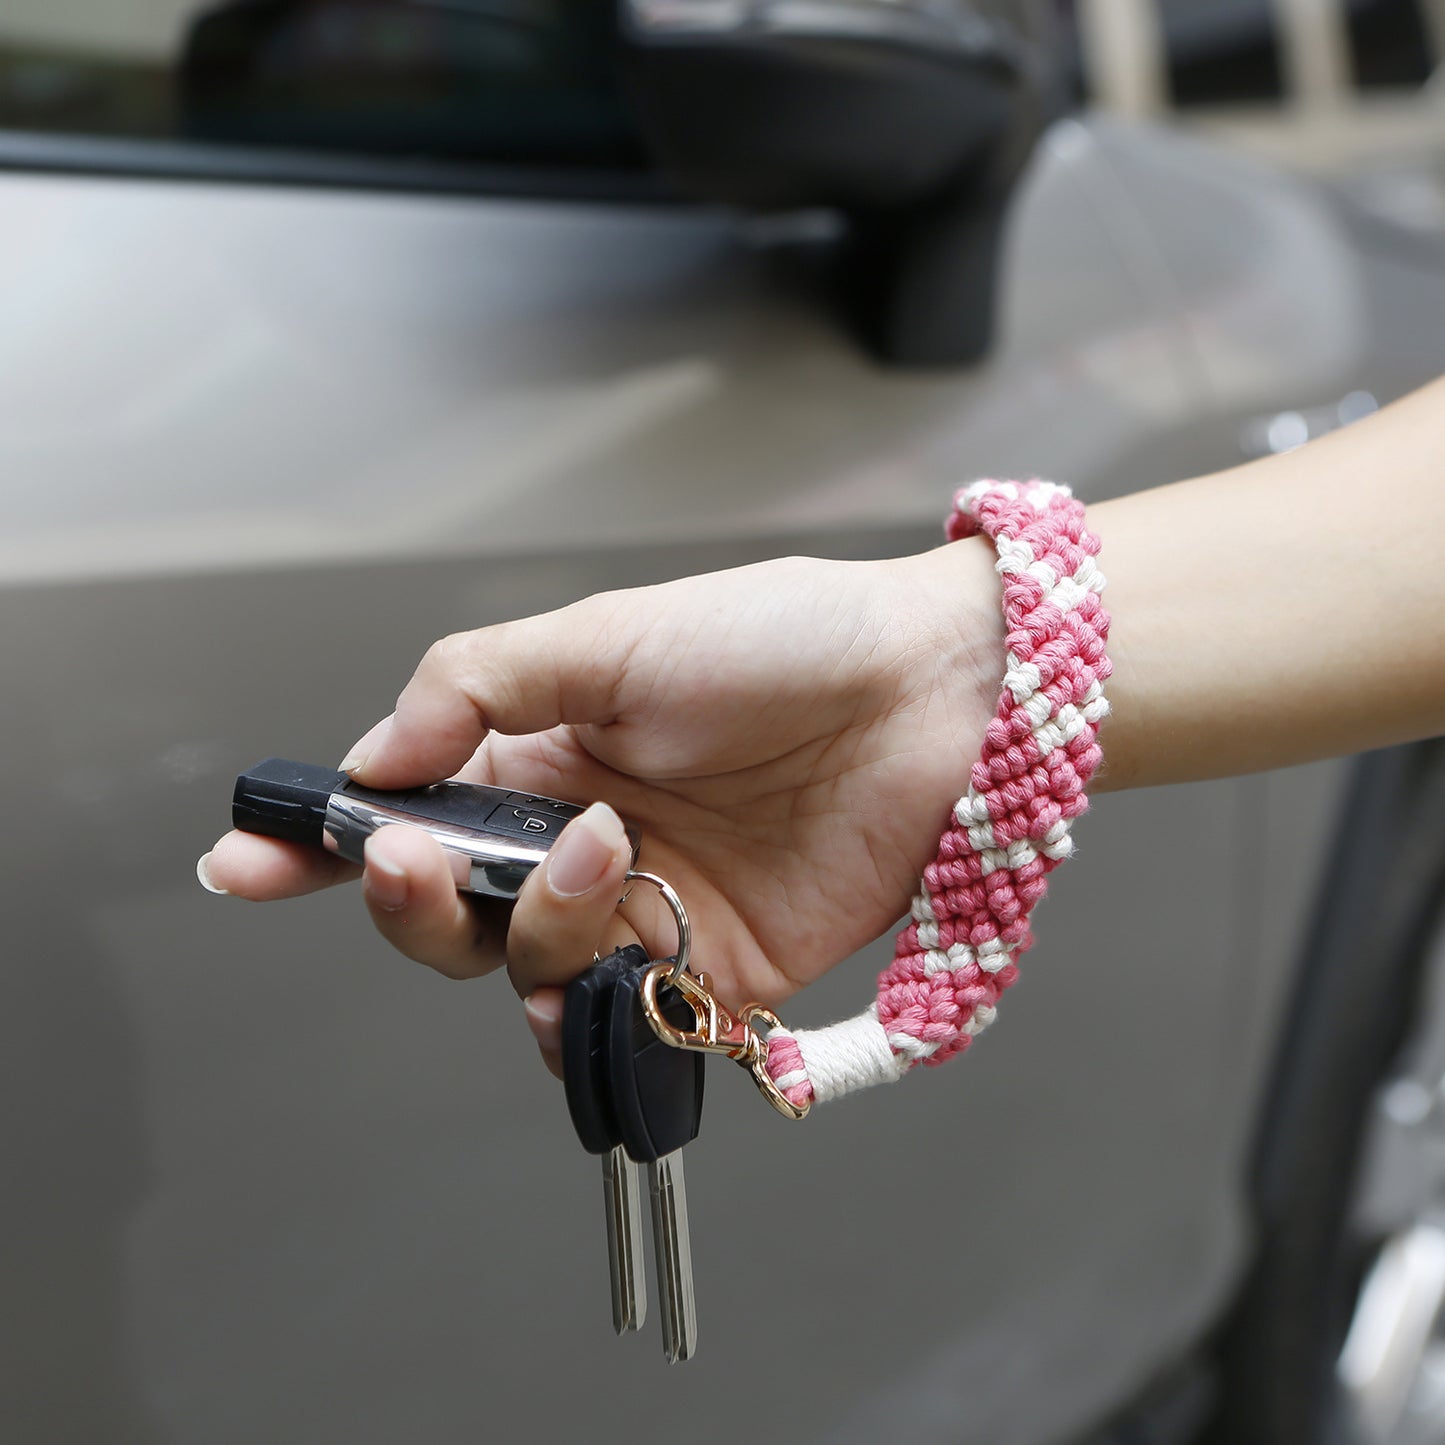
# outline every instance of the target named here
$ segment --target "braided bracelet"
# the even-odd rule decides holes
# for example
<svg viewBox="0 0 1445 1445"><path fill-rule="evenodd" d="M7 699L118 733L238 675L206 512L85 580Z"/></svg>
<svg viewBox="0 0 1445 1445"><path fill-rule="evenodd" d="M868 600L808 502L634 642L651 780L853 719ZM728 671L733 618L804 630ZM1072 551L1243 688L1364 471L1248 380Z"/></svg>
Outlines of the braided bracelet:
<svg viewBox="0 0 1445 1445"><path fill-rule="evenodd" d="M938 1064L961 1052L995 1019L998 996L1017 978L1016 960L1033 943L1028 915L1045 893L1047 874L1072 852L1070 822L1087 808L1085 788L1101 760L1096 727L1109 710L1102 685L1112 671L1105 649L1110 619L1099 598L1106 582L1096 563L1100 542L1085 526L1084 509L1067 488L1044 482L980 481L959 492L946 530L950 541L982 532L996 545L1006 625L1006 668L996 717L986 730L982 754L911 906L911 920L897 936L894 961L879 977L876 1003L854 1018L817 1030L772 1029L767 1040L766 1072L787 1101L801 1108L900 1077L918 1063Z"/></svg>

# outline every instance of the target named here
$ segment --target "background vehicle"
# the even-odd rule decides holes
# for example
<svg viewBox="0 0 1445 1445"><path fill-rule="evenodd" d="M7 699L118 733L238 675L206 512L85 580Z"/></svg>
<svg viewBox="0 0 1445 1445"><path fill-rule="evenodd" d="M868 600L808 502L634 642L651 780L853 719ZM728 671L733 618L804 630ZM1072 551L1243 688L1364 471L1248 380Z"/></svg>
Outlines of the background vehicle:
<svg viewBox="0 0 1445 1445"><path fill-rule="evenodd" d="M255 911L201 894L191 868L224 823L231 777L266 752L328 759L377 716L433 637L609 588L794 550L864 557L932 545L952 486L979 471L1059 475L1092 500L1295 443L1445 370L1445 245L1333 192L1161 129L1052 116L1050 54L1012 6L957 7L995 96L987 159L960 195L891 229L823 136L779 161L737 122L666 164L618 120L608 75L558 62L521 135L459 152L443 104L429 132L407 86L449 99L415 30L374 52L360 42L397 7L229 5L212 24L343 16L338 54L422 56L393 93L416 127L401 145L324 65L319 109L284 45L265 92L186 92L206 35L180 4L99 14L51 0L0 19L0 268L0 447L5 846L3 1406L4 1436L24 1441L455 1441L512 1437L731 1440L742 1427L814 1440L1016 1442L1189 1438L1239 1376L1230 1331L1270 1326L1235 1309L1263 1242L1299 1235L1322 1122L1300 1123L1262 1206L1256 1145L1293 1080L1285 1038L1335 1036L1359 1000L1299 979L1344 767L1101 799L1057 885L1004 1025L964 1063L786 1127L721 1071L689 1167L703 1343L685 1370L660 1370L655 1339L610 1340L596 1182L502 986L456 987L398 964L341 895ZM860 297L849 267L880 253L899 284L930 275L909 246L944 235L929 285L954 284L971 358L940 358L937 332L881 324L918 312ZM1227 1391L1232 1443L1323 1389L1330 1344L1313 1340L1283 1407ZM789 1018L815 1023L853 1008L880 960L874 949L799 1000ZM1392 1015L1370 1031L1346 1101L1363 1118L1402 1028ZM1379 976L1408 997L1419 939L1405 926ZM1353 1149L1320 1165L1342 1196L1355 1186ZM1426 753L1411 753L1402 791L1425 798ZM730 190L772 164L772 197ZM682 198L721 188L743 215ZM888 365L922 336L927 367ZM1018 43L1002 73L986 38ZM1299 998L1325 1007L1307 1031Z"/></svg>

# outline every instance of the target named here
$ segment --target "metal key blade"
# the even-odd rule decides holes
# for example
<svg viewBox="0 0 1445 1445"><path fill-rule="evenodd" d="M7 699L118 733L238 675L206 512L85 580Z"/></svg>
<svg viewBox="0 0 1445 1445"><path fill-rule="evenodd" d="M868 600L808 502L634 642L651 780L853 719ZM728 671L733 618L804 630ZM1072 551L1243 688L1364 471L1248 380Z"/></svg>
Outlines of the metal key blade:
<svg viewBox="0 0 1445 1445"><path fill-rule="evenodd" d="M643 1256L638 1167L619 1146L602 1156L602 1166L614 1332L639 1331L645 1322L647 1301L646 1278Z"/></svg>
<svg viewBox="0 0 1445 1445"><path fill-rule="evenodd" d="M680 1149L648 1165L656 1269L661 1307L664 1354L670 1364L690 1359L696 1350L697 1328L693 1273L683 1160Z"/></svg>

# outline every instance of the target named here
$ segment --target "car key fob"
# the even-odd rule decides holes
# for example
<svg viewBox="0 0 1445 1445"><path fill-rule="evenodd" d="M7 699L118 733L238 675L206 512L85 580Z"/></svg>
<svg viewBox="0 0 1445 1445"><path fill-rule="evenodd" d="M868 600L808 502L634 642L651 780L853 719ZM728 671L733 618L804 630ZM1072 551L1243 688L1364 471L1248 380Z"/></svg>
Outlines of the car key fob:
<svg viewBox="0 0 1445 1445"><path fill-rule="evenodd" d="M366 838L383 826L400 825L419 828L431 834L447 852L458 890L513 901L529 873L544 859L565 824L585 810L581 805L506 788L450 781L407 790L383 791L362 787L344 773L317 766L272 757L239 776L233 799L232 820L237 829L325 848L357 863L363 862ZM634 865L640 840L634 828L628 826Z"/></svg>
<svg viewBox="0 0 1445 1445"><path fill-rule="evenodd" d="M619 948L572 980L566 989L562 1025L562 1061L566 1099L573 1126L585 1151L601 1157L613 1323L616 1334L641 1328L647 1314L647 1290L642 1246L641 1195L638 1167L621 1146L612 1099L607 1056L613 998L621 976L645 971L651 963L645 950L636 944Z"/></svg>
<svg viewBox="0 0 1445 1445"><path fill-rule="evenodd" d="M602 1064L606 1072L617 1139L636 1162L648 1164L683 1147L697 1137L703 1106L706 1054L700 1051L676 1048L664 1042L649 1023L642 1006L642 982L647 969L634 967L620 971L615 980ZM661 1009L671 1023L682 1027L695 1019L690 1004L674 996Z"/></svg>
<svg viewBox="0 0 1445 1445"><path fill-rule="evenodd" d="M629 1158L646 1167L665 1358L671 1363L690 1358L696 1350L697 1322L683 1151L698 1134L703 1104L706 1055L700 1051L679 1049L661 1039L642 1006L643 981L650 968L627 968L615 978L601 1062L621 1148ZM661 1011L671 1024L683 1027L696 1016L686 999L675 997L662 1004Z"/></svg>
<svg viewBox="0 0 1445 1445"><path fill-rule="evenodd" d="M569 1114L580 1143L587 1152L601 1155L621 1144L607 1070L607 1054L612 1004L618 981L624 974L644 971L650 963L646 950L635 944L620 948L573 979L566 988L562 1025L562 1055L564 1087Z"/></svg>

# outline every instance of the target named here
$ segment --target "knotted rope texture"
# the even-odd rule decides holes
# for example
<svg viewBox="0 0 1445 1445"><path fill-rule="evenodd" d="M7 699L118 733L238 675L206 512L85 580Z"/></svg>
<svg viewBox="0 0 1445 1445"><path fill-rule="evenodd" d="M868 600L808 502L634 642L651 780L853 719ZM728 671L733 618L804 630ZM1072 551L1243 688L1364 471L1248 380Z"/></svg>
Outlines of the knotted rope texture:
<svg viewBox="0 0 1445 1445"><path fill-rule="evenodd" d="M1088 807L1084 789L1101 761L1096 728L1109 709L1102 685L1112 671L1105 649L1110 619L1099 598L1106 582L1096 563L1100 542L1085 526L1084 509L1067 488L1044 482L980 481L958 492L946 532L951 541L982 532L996 544L1006 626L1006 667L997 714L986 730L982 754L911 906L911 921L897 936L894 962L879 976L876 1002L860 1015L821 1030L774 1030L768 1038L767 1071L784 1095L797 1105L823 1101L878 1083L896 1080L918 1063L939 1064L961 1052L995 1019L998 998L1017 978L1016 960L1033 943L1028 915L1045 893L1047 874L1072 852L1070 822Z"/></svg>

